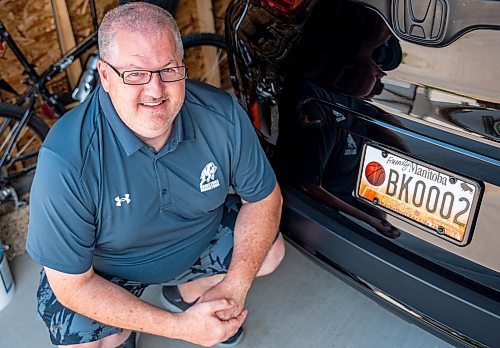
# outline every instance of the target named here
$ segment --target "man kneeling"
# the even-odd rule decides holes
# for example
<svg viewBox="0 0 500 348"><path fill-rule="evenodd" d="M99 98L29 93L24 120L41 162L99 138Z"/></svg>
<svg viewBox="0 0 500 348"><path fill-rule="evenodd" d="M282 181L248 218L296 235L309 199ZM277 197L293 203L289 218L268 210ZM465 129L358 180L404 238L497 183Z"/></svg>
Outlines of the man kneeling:
<svg viewBox="0 0 500 348"><path fill-rule="evenodd" d="M186 80L182 43L177 25L169 13L154 5L137 2L120 6L107 13L99 29L100 58L98 65L101 83L85 102L68 113L55 124L42 147L30 199L30 220L27 249L32 258L44 267L38 292L38 312L47 325L53 345L80 347L116 347L126 341L127 347L133 347L131 332L142 332L179 339L206 346L229 346L238 343L242 336L242 325L247 315L245 299L256 276L269 274L278 266L284 255L284 241L278 230L282 201L276 179L245 112L229 94L203 84ZM139 298L149 284L163 284L162 299L167 311L144 302Z"/></svg>

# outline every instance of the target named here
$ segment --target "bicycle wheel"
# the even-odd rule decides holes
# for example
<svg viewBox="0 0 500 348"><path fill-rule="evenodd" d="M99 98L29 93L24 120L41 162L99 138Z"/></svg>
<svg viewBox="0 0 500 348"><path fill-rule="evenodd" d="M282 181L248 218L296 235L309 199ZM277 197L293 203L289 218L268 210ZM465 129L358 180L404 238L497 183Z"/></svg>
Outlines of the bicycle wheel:
<svg viewBox="0 0 500 348"><path fill-rule="evenodd" d="M184 61L188 68L188 73L190 78L196 79L227 90L231 87L230 84L229 73L227 63L227 59L226 44L224 36L212 33L193 33L182 37L184 49Z"/></svg>
<svg viewBox="0 0 500 348"><path fill-rule="evenodd" d="M28 122L21 131L4 164L0 169L0 187L12 186L18 190L25 191L29 189L36 164L40 147L50 128L38 116L32 115ZM26 110L18 106L6 103L0 103L0 156L3 156L8 144L24 113Z"/></svg>

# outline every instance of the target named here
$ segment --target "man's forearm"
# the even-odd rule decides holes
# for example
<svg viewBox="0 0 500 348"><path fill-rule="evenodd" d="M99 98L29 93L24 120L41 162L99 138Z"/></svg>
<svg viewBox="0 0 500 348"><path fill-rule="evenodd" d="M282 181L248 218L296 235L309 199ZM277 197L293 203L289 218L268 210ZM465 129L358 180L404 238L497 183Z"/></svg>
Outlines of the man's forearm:
<svg viewBox="0 0 500 348"><path fill-rule="evenodd" d="M278 230L281 213L282 199L280 190L277 184L274 190L268 197L260 201L251 203L244 203L239 212L234 229L234 248L231 263L225 280L229 281L239 282L241 286L250 287L259 270L275 239Z"/></svg>
<svg viewBox="0 0 500 348"><path fill-rule="evenodd" d="M92 268L82 274L74 275L62 273L45 267L49 283L57 298L63 305L76 312L105 324L125 329L144 332L165 337L180 339L208 347L219 343L233 336L246 318L247 311L243 311L235 317L222 321L217 318L214 313L227 310L234 306L230 301L222 299L196 304L182 313L173 314L144 302L119 286L95 274Z"/></svg>
<svg viewBox="0 0 500 348"><path fill-rule="evenodd" d="M92 271L84 281L75 282L74 275L65 275L46 268L49 283L61 304L70 309L85 316L111 326L168 337L177 338L179 326L178 321L175 315L151 305L143 301L119 286L99 276Z"/></svg>

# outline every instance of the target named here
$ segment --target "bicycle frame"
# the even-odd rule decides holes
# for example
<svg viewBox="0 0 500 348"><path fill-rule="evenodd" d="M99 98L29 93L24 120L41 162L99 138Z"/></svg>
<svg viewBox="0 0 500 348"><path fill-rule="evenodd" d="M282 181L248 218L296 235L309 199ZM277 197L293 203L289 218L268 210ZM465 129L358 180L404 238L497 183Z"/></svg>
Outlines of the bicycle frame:
<svg viewBox="0 0 500 348"><path fill-rule="evenodd" d="M50 93L46 87L47 82L66 69L78 58L92 47L97 46L97 18L94 0L89 0L91 14L94 32L74 48L61 57L58 61L51 65L44 71L40 75L36 70L34 65L30 63L15 42L3 24L0 19L0 40L8 45L12 50L17 59L23 66L24 72L28 77L27 83L28 89L16 100L16 105L20 106L28 102L28 107L21 120L16 127L0 160L0 169L6 162L11 160L10 153L21 131L26 124L33 113L34 107L39 94L55 112L58 116L62 116L65 111L64 105L56 94Z"/></svg>
<svg viewBox="0 0 500 348"><path fill-rule="evenodd" d="M58 60L58 61L51 65L41 74L36 71L34 65L30 64L27 59L18 47L1 21L0 22L0 36L5 43L11 48L18 61L23 65L24 70L24 74L28 75L28 81L32 81L31 87L17 100L16 105L22 105L28 99L39 96L34 91L41 93L43 99L47 101L54 109L59 116L64 112L64 108L55 94L51 94L46 87L47 82L58 74L63 71L85 52L91 48L97 45L97 32L93 33L78 45Z"/></svg>

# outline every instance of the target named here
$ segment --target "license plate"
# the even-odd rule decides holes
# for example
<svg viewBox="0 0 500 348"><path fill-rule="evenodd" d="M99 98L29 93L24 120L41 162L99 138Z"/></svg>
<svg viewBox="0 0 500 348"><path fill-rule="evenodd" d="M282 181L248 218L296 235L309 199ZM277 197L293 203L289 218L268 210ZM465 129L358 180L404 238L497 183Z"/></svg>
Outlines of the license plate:
<svg viewBox="0 0 500 348"><path fill-rule="evenodd" d="M370 145L365 145L356 188L356 196L362 200L373 204L386 211L397 215L412 223L416 224L426 230L458 245L466 245L471 228L480 191L480 185L473 181L392 151Z"/></svg>

